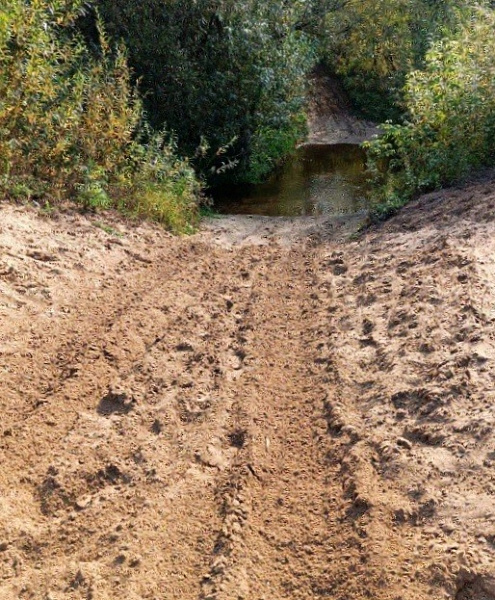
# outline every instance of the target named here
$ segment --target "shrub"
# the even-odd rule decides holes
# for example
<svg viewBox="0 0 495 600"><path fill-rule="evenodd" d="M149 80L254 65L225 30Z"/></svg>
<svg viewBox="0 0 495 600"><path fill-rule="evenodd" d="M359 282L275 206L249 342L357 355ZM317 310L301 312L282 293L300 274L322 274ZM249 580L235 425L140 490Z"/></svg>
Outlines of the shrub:
<svg viewBox="0 0 495 600"><path fill-rule="evenodd" d="M495 36L495 10L478 7L472 11L472 16L451 38L436 43L426 55L425 70L412 72L408 77L404 93L408 116L401 125L386 124L383 136L367 145L370 171L378 186L377 198L382 204L381 210L387 212L387 206L396 207L419 192L434 189L462 178L474 169L494 163L495 149ZM388 167L384 170L379 166L385 161Z"/></svg>
<svg viewBox="0 0 495 600"><path fill-rule="evenodd" d="M288 122L277 128L271 126L263 127L259 127L255 133L251 142L250 159L248 167L245 173L241 173L241 179L249 183L257 183L263 180L277 165L279 161L291 154L299 141L304 138L307 130L305 114L301 112L300 114L296 115Z"/></svg>
<svg viewBox="0 0 495 600"><path fill-rule="evenodd" d="M198 194L199 186L188 164L174 157L173 145L160 143L158 153L156 141L147 139L141 103L130 83L130 75L124 51L120 48L112 51L100 26L101 49L98 58L91 54L82 40L70 27L83 11L83 0L53 0L49 3L38 1L8 0L0 12L0 185L4 194L19 195L19 190L25 190L27 195L56 201L72 197L86 207L106 207L119 205L132 212L140 208L139 196L149 183L166 190L167 199L176 188L177 180L181 180L184 187L176 202L186 202L188 211ZM161 211L158 215L165 221Z"/></svg>
<svg viewBox="0 0 495 600"><path fill-rule="evenodd" d="M402 91L406 76L412 69L422 67L425 54L432 40L455 28L458 21L458 10L470 0L450 0L443 2L433 2L429 0L378 0L374 2L364 2L360 0L328 0L322 28L322 52L328 64L341 77L355 103L365 116L377 120L398 119L402 112Z"/></svg>

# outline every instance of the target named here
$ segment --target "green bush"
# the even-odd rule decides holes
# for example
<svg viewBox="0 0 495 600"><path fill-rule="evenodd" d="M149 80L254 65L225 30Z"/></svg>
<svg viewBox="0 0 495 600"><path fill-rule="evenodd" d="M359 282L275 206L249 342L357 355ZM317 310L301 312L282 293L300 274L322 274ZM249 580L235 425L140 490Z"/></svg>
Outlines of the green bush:
<svg viewBox="0 0 495 600"><path fill-rule="evenodd" d="M262 0L169 0L125 0L118 3L111 0L100 0L102 16L111 34L123 40L129 50L129 57L144 93L146 106L154 127L160 128L165 125L174 130L180 151L192 156L205 139L208 143L208 151L197 154L196 167L211 180L218 180L218 175L253 181L271 169L280 157L280 147L293 147L295 124L305 101L307 75L316 58L312 39L296 27L305 4L302 0L285 3ZM275 131L280 139L275 145L270 142ZM236 171L229 171L226 166L238 165ZM262 155L267 167L260 164Z"/></svg>
<svg viewBox="0 0 495 600"><path fill-rule="evenodd" d="M269 175L281 160L292 153L297 143L303 138L307 131L306 117L303 112L294 116L289 122L278 128L268 126L259 128L254 135L251 144L250 159L247 172L241 174L241 179L249 183L257 183L261 181Z"/></svg>
<svg viewBox="0 0 495 600"><path fill-rule="evenodd" d="M0 188L4 194L18 197L23 190L26 196L35 196L52 202L72 198L88 208L119 206L130 212L142 211L140 196L152 185L163 190L168 203L180 180L181 184L176 200L185 205L185 212L192 213L199 191L199 186L189 165L175 156L173 145L150 139L144 126L142 105L131 84L125 54L122 49L111 50L100 26L101 49L98 57L93 56L70 26L83 13L83 0L53 0L49 3L34 0L29 3L22 0L7 0L0 12ZM166 223L162 210L155 214Z"/></svg>
<svg viewBox="0 0 495 600"><path fill-rule="evenodd" d="M379 121L399 118L403 110L402 90L407 74L413 69L422 67L426 51L433 40L454 29L459 21L459 10L467 4L470 0L451 0L439 2L428 0L378 0L374 2L364 2L360 0L327 0L322 20L321 37L322 54L328 64L342 79L356 105L366 117Z"/></svg>
<svg viewBox="0 0 495 600"><path fill-rule="evenodd" d="M424 71L414 71L408 76L405 91L407 117L402 125L386 124L384 135L367 145L370 171L378 186L377 197L381 205L381 211L393 210L419 192L431 190L465 177L470 171L495 162L495 79L495 13L494 9L480 7L473 10L471 18L451 38L436 43L427 54ZM385 162L388 168L382 168Z"/></svg>

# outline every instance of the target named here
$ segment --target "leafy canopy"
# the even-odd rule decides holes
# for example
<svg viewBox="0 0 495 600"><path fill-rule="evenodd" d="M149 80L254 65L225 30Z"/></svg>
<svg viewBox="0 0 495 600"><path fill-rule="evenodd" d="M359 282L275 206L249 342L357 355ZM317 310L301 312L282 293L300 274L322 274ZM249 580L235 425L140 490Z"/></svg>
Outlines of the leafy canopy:
<svg viewBox="0 0 495 600"><path fill-rule="evenodd" d="M418 192L434 189L462 178L474 169L493 164L495 155L495 35L495 10L486 6L472 9L470 18L465 21L451 37L436 42L426 55L424 70L416 70L408 75L405 90L406 118L402 125L386 124L384 135L368 145L371 170L378 185L378 197L385 205L384 210L393 209ZM385 161L388 167L384 172L381 167Z"/></svg>
<svg viewBox="0 0 495 600"><path fill-rule="evenodd" d="M316 58L312 39L297 27L305 6L304 0L277 2L262 0L145 0L127 0L117 3L112 0L101 0L100 9L110 32L124 41L129 50L131 63L140 81L148 113L155 127L166 125L175 131L180 148L191 156L205 139L210 150L202 152L197 164L207 174L229 162L238 163L237 177L254 181L266 174L304 132L304 121L300 117L305 99L307 75ZM218 155L219 147L227 150Z"/></svg>
<svg viewBox="0 0 495 600"><path fill-rule="evenodd" d="M322 52L328 64L343 80L358 106L366 116L379 120L399 117L402 111L402 90L407 75L412 69L423 67L425 54L431 43L454 29L459 21L459 11L467 4L466 0L377 0L373 2L365 2L361 0L328 0L323 14L322 43Z"/></svg>

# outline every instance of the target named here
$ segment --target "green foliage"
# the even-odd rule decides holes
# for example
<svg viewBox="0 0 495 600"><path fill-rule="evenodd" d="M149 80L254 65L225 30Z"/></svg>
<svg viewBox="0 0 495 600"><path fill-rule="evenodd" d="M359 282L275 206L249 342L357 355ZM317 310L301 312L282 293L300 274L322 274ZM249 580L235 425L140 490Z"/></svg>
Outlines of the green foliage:
<svg viewBox="0 0 495 600"><path fill-rule="evenodd" d="M474 169L494 164L495 148L495 35L495 13L494 9L480 7L472 11L472 15L451 38L436 43L427 54L424 71L414 71L408 76L405 91L407 117L402 125L387 124L383 136L368 145L370 170L378 186L378 198L384 211L404 203L416 193L437 188L460 179ZM385 161L387 168L382 168Z"/></svg>
<svg viewBox="0 0 495 600"><path fill-rule="evenodd" d="M288 156L294 149L298 141L303 138L307 128L305 115L301 113L295 116L291 121L278 128L268 126L259 128L254 134L251 145L251 154L248 171L240 178L249 183L258 183L264 179L284 157Z"/></svg>
<svg viewBox="0 0 495 600"><path fill-rule="evenodd" d="M254 183L263 179L305 136L304 108L307 74L321 57L343 80L368 117L408 115L401 125L386 124L384 136L369 146L370 167L390 210L419 190L434 188L486 163L494 149L494 69L493 2L473 10L473 0L380 0L371 3L360 0L144 0L98 0L98 11L84 0L4 0L0 13L0 190L13 198L41 199L50 206L70 197L89 210L111 207L152 217L178 231L187 231L197 222L201 188L192 165L213 185L226 179ZM113 48L106 39L106 30L123 45ZM135 73L131 78L127 55Z"/></svg>
<svg viewBox="0 0 495 600"><path fill-rule="evenodd" d="M315 60L314 45L308 35L298 30L297 25L305 4L302 0L287 2L268 2L264 0L158 0L127 0L117 3L112 0L101 0L102 15L110 32L124 41L129 49L130 59L144 93L147 110L155 127L167 126L174 130L180 150L191 156L206 138L210 151L198 154L197 167L211 179L225 174L224 165L239 165L235 178L254 180L270 169L280 157L280 147L288 148L294 141L294 124L305 100L307 74ZM267 161L267 168L260 168L261 154ZM276 130L280 139L275 144L271 141ZM226 152L218 153L217 148L227 148ZM230 178L234 174L226 170Z"/></svg>
<svg viewBox="0 0 495 600"><path fill-rule="evenodd" d="M199 222L198 202L201 198L202 188L189 161L177 157L175 141L167 138L162 134L147 134L148 143L141 143L137 139L130 154L132 160L129 160L129 179L123 187L124 191L130 191L134 201L130 204L125 196L123 207L133 212L153 219L163 224L172 231L179 233L190 233Z"/></svg>
<svg viewBox="0 0 495 600"><path fill-rule="evenodd" d="M364 2L360 0L328 0L323 14L322 51L327 62L343 80L352 97L365 116L378 120L399 117L402 111L402 90L408 71L422 66L425 54L431 42L455 28L458 22L458 10L466 4L466 0L433 1L429 0L378 0L374 2Z"/></svg>
<svg viewBox="0 0 495 600"><path fill-rule="evenodd" d="M129 211L149 212L142 207L141 195L147 195L150 184L162 190L168 206L171 194L177 189L177 202L186 204L185 212L189 214L199 192L199 186L189 165L175 157L173 144L146 140L141 103L131 85L125 54L122 49L111 50L100 27L100 57L92 56L80 37L72 35L70 26L83 12L83 0L53 0L49 3L39 1L7 0L0 12L0 187L4 194L19 197L19 190L25 190L27 197L41 197L50 202L72 197L87 208L105 208L117 205ZM164 212L153 209L153 214L166 223Z"/></svg>

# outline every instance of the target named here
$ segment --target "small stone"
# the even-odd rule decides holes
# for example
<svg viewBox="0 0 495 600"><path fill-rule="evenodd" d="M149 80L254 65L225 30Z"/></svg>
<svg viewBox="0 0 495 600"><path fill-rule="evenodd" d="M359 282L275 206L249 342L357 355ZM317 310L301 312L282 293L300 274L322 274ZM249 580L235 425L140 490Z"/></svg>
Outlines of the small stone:
<svg viewBox="0 0 495 600"><path fill-rule="evenodd" d="M75 505L75 506L77 510L83 510L89 507L92 502L92 497L90 496L86 496L76 500Z"/></svg>
<svg viewBox="0 0 495 600"><path fill-rule="evenodd" d="M412 449L412 443L408 440L406 438L400 437L396 440L397 445L399 446L407 449L410 450Z"/></svg>

